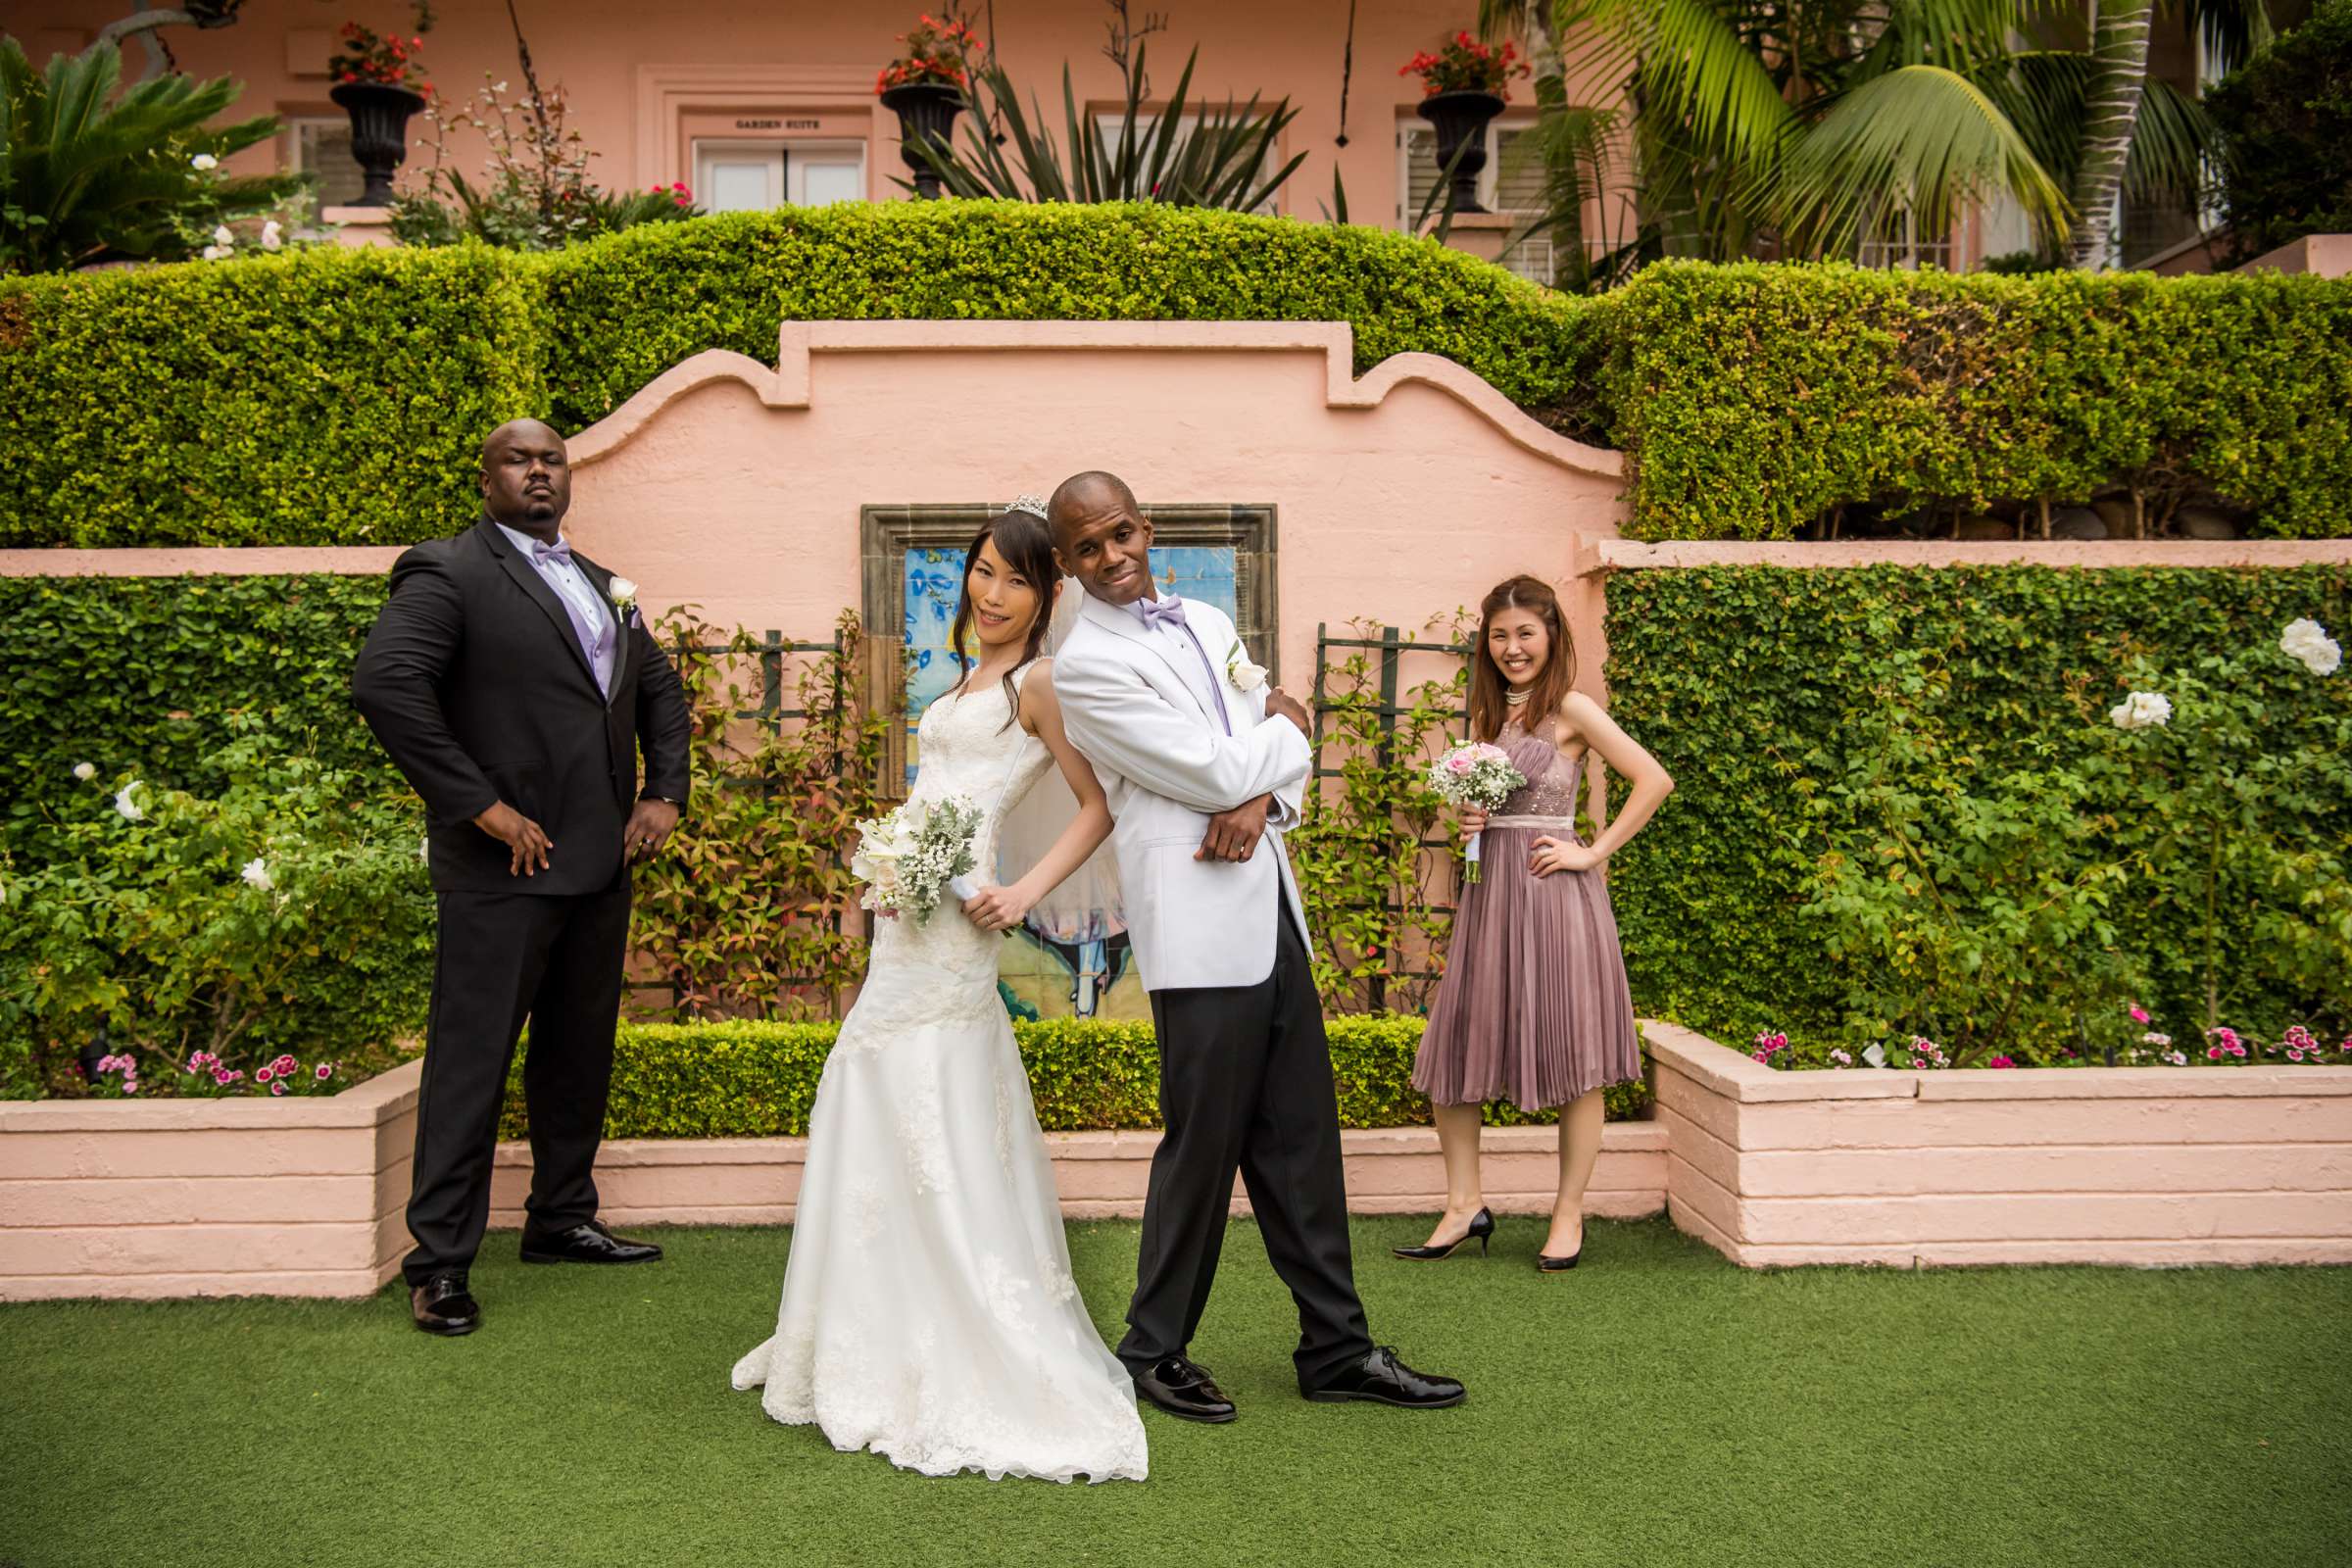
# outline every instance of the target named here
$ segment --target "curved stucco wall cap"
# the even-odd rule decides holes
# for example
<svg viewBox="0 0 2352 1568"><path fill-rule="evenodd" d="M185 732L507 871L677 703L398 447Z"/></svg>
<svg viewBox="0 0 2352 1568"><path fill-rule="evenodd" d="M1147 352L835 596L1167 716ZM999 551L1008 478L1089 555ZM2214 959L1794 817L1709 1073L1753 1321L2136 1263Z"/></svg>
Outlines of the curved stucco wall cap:
<svg viewBox="0 0 2352 1568"><path fill-rule="evenodd" d="M780 330L777 364L771 368L734 351L705 350L662 373L570 442L573 464L590 465L621 449L670 405L706 386L730 380L746 387L767 408L793 410L811 406L811 359L819 354L1049 352L1112 353L1320 353L1324 359L1327 408L1373 411L1400 384L1422 383L1450 396L1486 420L1505 439L1562 469L1614 481L1624 478L1624 455L1572 440L1544 426L1480 376L1443 356L1417 352L1391 356L1358 378L1353 374L1352 330L1346 322L1213 321L1062 321L900 319L842 321L786 321Z"/></svg>

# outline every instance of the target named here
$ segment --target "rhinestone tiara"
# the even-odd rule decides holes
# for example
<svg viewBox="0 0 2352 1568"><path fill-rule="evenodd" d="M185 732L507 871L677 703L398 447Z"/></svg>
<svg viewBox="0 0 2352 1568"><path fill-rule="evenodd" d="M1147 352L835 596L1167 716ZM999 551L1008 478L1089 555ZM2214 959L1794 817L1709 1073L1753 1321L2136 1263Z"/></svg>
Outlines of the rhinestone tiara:
<svg viewBox="0 0 2352 1568"><path fill-rule="evenodd" d="M1005 511L1029 514L1041 520L1048 520L1048 500L1031 493L1023 493L1010 502Z"/></svg>

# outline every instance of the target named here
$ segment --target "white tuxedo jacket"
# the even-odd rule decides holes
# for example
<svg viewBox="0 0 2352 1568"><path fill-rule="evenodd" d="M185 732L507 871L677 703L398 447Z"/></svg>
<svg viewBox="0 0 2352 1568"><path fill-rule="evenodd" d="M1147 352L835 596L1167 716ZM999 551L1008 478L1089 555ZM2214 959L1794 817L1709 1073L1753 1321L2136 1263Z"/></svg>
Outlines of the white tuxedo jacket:
<svg viewBox="0 0 2352 1568"><path fill-rule="evenodd" d="M1284 833L1298 822L1312 756L1306 739L1288 720L1266 718L1266 686L1244 692L1225 673L1241 644L1230 620L1212 606L1187 599L1186 616L1214 669L1234 733L1227 737L1218 722L1209 670L1183 641L1147 629L1135 612L1086 596L1078 623L1054 658L1054 682L1069 738L1097 769L1114 818L1113 841L1134 960L1146 990L1250 986L1264 982L1274 966L1278 912L1285 893L1302 943L1312 946L1284 846ZM1249 861L1195 860L1211 815L1270 793L1275 799L1266 834Z"/></svg>

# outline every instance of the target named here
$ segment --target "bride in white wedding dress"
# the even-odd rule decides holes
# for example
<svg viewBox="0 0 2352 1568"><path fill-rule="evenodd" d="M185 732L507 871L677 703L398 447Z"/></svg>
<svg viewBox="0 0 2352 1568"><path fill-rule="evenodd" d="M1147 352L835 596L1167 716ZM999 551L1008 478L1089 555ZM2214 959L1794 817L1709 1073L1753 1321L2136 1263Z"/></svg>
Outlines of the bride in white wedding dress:
<svg viewBox="0 0 2352 1568"><path fill-rule="evenodd" d="M866 980L826 1063L816 1095L776 1332L733 1368L735 1389L763 1387L762 1408L779 1423L817 1425L837 1450L869 1449L919 1473L1144 1480L1147 1446L1129 1373L1104 1347L1072 1279L1053 1172L997 982L1001 940L1041 897L1085 862L1111 828L1101 784L1065 737L1042 649L1057 581L1042 504L1026 497L985 524L968 557L953 645L970 625L983 652L961 687L933 702L922 717L915 802L961 795L985 809L975 863L990 870L1004 814L1056 763L1079 803L1079 812L1036 866L1009 886L987 886L959 911L951 895L927 922L878 919Z"/></svg>

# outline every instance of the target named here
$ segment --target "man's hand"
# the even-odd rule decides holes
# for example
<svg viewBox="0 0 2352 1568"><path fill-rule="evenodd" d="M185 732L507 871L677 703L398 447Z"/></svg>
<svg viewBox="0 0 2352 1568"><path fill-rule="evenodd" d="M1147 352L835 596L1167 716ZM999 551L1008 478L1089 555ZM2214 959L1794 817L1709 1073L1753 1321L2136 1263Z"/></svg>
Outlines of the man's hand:
<svg viewBox="0 0 2352 1568"><path fill-rule="evenodd" d="M624 858L632 863L642 859L649 859L660 851L679 820L679 808L668 801L641 799L636 804L624 832Z"/></svg>
<svg viewBox="0 0 2352 1568"><path fill-rule="evenodd" d="M508 846L511 852L510 874L534 875L538 869L548 868L552 842L537 823L502 801L472 818L477 827Z"/></svg>
<svg viewBox="0 0 2352 1568"><path fill-rule="evenodd" d="M1196 860L1248 861L1264 833L1272 799L1269 794L1212 817L1202 842L1195 857Z"/></svg>
<svg viewBox="0 0 2352 1568"><path fill-rule="evenodd" d="M1303 706L1277 687L1269 689L1266 706L1267 714L1287 719L1295 725L1311 741L1313 737L1311 719Z"/></svg>

